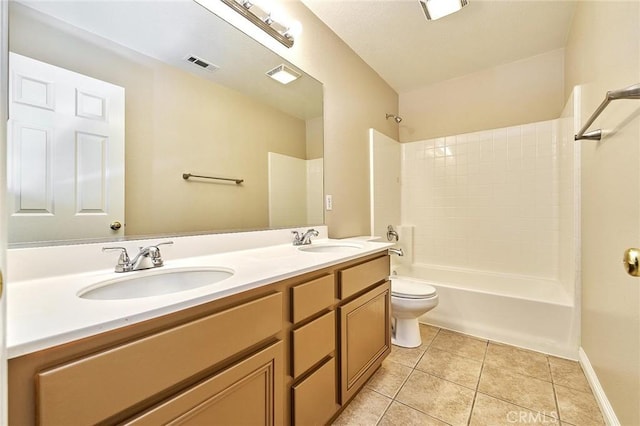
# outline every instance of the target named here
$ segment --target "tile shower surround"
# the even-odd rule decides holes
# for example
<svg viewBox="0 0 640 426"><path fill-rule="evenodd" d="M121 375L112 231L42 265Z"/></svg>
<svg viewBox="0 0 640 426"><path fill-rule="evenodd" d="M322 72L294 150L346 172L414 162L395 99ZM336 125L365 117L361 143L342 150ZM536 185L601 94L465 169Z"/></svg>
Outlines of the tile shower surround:
<svg viewBox="0 0 640 426"><path fill-rule="evenodd" d="M604 425L603 418L580 366L576 362L485 340L421 324L423 343L419 348L408 349L394 346L391 353L379 370L366 384L364 388L333 424L337 426L348 425L459 425L486 426L527 424L550 425Z"/></svg>
<svg viewBox="0 0 640 426"><path fill-rule="evenodd" d="M414 244L414 262L555 279L559 276L560 171L559 119L537 123L401 144L402 154L401 180L402 184L402 224L415 225Z"/></svg>

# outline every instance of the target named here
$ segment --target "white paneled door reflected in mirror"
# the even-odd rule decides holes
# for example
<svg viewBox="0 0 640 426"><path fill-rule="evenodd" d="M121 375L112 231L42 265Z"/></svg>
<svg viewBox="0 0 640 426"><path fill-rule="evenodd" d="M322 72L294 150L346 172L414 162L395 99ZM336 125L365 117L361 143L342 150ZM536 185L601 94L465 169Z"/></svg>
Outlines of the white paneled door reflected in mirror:
<svg viewBox="0 0 640 426"><path fill-rule="evenodd" d="M153 2L126 1L54 2L9 2L9 20L12 81L10 97L9 164L10 243L45 245L71 240L112 239L158 235L192 234L322 224L322 159L323 153L322 84L197 4L183 1ZM301 73L302 77L284 86L264 74L283 63ZM242 179L243 183L181 178L184 173ZM67 73L59 83L46 72ZM21 61L32 61L39 66L21 66ZM78 86L68 75L84 82ZM123 224L120 228L110 226L117 221Z"/></svg>
<svg viewBox="0 0 640 426"><path fill-rule="evenodd" d="M123 234L121 229L110 229L111 222L124 220L124 192L125 90L121 87L17 54L11 53L9 57L10 63L9 87L8 160L7 168L9 196L9 241L16 242L46 240L90 238L107 238Z"/></svg>

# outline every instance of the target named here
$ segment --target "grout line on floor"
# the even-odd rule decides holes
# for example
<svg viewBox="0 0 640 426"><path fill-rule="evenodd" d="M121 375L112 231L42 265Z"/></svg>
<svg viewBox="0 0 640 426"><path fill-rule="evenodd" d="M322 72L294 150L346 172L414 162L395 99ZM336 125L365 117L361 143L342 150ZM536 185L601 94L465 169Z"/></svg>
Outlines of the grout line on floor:
<svg viewBox="0 0 640 426"><path fill-rule="evenodd" d="M474 395L467 423L468 426L470 425L474 410L479 388L480 382L484 368L487 354L488 350L488 346L489 342L487 341L484 352L480 370L474 391Z"/></svg>
<svg viewBox="0 0 640 426"><path fill-rule="evenodd" d="M558 399L556 391L556 385L553 379L553 374L551 370L551 364L549 359L547 356L547 360L549 368L551 378L552 382L552 386L556 410L556 414L558 422L559 423L562 421L560 417L560 413Z"/></svg>
<svg viewBox="0 0 640 426"><path fill-rule="evenodd" d="M474 394L473 400L471 405L471 409L470 409L467 421L467 426L469 426L471 422L471 420L475 406L476 399L478 394L477 390Z"/></svg>
<svg viewBox="0 0 640 426"><path fill-rule="evenodd" d="M375 424L378 425L384 417L388 410L395 400L395 397L391 398L389 403L381 415L380 415ZM378 392L371 388L368 389L374 392L387 398L389 398L389 397Z"/></svg>

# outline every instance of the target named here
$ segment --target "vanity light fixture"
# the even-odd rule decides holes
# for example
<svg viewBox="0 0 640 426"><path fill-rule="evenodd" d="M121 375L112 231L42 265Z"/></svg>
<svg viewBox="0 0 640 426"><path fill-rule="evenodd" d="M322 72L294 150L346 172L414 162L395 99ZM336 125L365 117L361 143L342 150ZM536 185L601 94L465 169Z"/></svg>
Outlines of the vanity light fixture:
<svg viewBox="0 0 640 426"><path fill-rule="evenodd" d="M436 20L460 10L468 4L470 0L419 0L419 2L428 21L429 20Z"/></svg>
<svg viewBox="0 0 640 426"><path fill-rule="evenodd" d="M301 77L301 74L289 67L283 64L282 64L267 72L266 75L281 83L286 85L296 80Z"/></svg>
<svg viewBox="0 0 640 426"><path fill-rule="evenodd" d="M301 24L297 21L291 21L285 17L280 16L276 10L270 10L265 4L265 0L220 0L225 4L243 16L289 49L294 43L294 38L298 36L301 31ZM201 3L197 0L196 1L204 6L204 2Z"/></svg>

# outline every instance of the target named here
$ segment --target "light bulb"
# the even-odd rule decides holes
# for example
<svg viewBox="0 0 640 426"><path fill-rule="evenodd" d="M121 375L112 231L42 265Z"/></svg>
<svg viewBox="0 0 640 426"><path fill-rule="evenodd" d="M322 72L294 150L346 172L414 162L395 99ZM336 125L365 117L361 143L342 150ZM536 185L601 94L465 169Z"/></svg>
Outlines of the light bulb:
<svg viewBox="0 0 640 426"><path fill-rule="evenodd" d="M262 0L250 0L251 6L249 10L257 17L262 20L265 21L269 19L269 9L270 5L268 1Z"/></svg>
<svg viewBox="0 0 640 426"><path fill-rule="evenodd" d="M285 37L286 36L292 39L296 39L297 38L301 35L302 31L302 25L299 21L295 20L297 21L291 21L289 27L285 33Z"/></svg>

